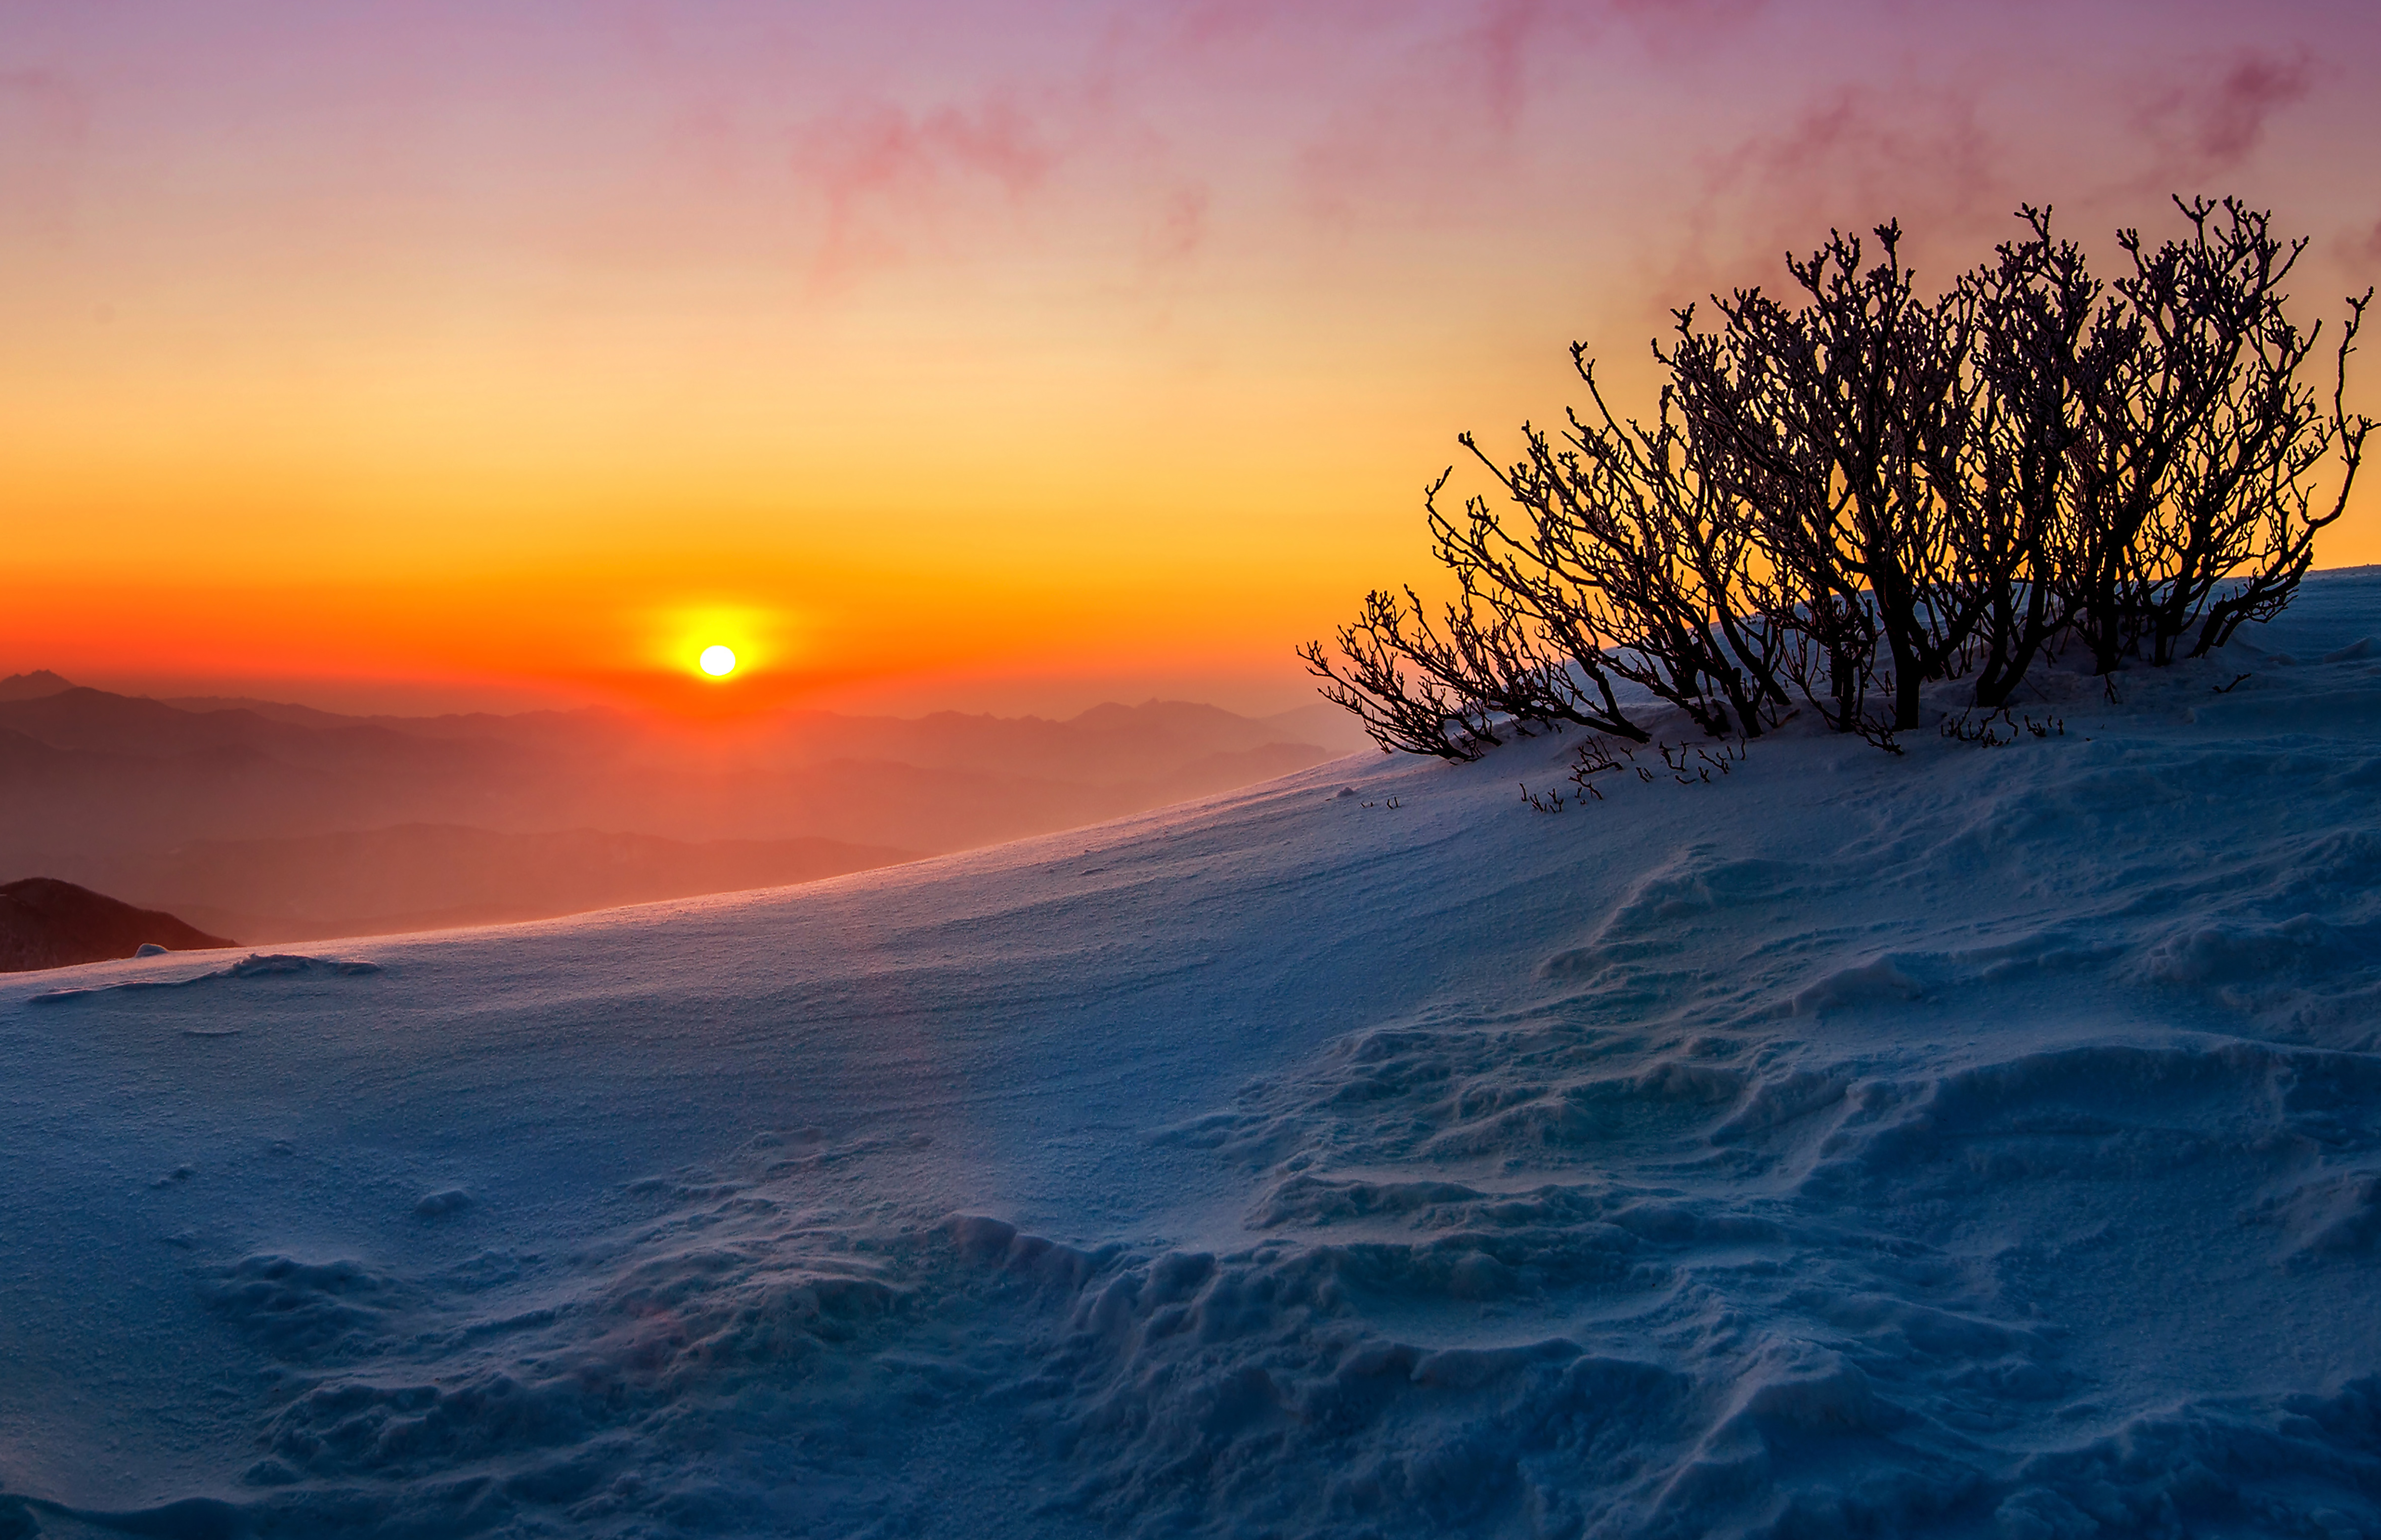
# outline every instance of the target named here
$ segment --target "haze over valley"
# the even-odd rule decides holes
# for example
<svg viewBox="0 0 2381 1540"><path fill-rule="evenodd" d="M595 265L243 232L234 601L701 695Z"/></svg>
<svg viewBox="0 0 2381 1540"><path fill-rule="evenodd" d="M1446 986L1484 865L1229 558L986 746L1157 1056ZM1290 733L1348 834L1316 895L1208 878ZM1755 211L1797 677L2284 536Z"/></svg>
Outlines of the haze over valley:
<svg viewBox="0 0 2381 1540"><path fill-rule="evenodd" d="M248 945L540 918L621 904L800 882L1084 824L1288 774L1362 743L1346 716L1321 704L1263 719L1179 702L1100 706L1065 721L944 713L911 719L788 710L723 723L685 723L615 710L368 719L257 700L130 698L35 672L0 681L0 878L60 877Z"/></svg>

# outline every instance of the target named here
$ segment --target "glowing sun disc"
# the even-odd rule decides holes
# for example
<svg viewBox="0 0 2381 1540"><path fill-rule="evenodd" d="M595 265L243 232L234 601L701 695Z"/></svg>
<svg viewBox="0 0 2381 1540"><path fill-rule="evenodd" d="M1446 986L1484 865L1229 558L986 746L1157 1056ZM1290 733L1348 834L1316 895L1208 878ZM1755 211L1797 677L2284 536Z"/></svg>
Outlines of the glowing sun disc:
<svg viewBox="0 0 2381 1540"><path fill-rule="evenodd" d="M727 676L737 667L736 655L731 649L724 645L715 644L705 648L699 656L699 665L704 673L714 678Z"/></svg>

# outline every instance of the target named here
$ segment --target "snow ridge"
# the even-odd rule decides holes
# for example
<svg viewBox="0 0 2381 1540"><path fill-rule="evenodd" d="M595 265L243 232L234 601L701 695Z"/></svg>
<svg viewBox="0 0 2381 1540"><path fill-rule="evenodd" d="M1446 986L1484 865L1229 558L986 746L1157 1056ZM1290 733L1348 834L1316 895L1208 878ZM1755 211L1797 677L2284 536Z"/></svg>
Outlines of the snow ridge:
<svg viewBox="0 0 2381 1540"><path fill-rule="evenodd" d="M0 1047L44 1094L9 1103L0 1131L26 1171L0 1241L22 1277L28 1374L0 1402L0 1531L67 1534L1999 1535L2381 1534L2381 576L2323 574L2290 616L2203 667L2053 684L2065 734L1994 747L1912 740L1907 761L1792 730L1713 785L1630 784L1551 818L1517 803L1513 780L1551 781L1568 743L1535 739L1467 767L1357 762L1100 830L780 893L374 947L380 974L130 992L155 962L88 969L69 1010L0 1008ZM109 1427L151 1433L140 1457L92 1461ZM201 1408L163 1366L224 1387ZM67 1113L106 1135L69 1157ZM76 1262L125 1256L120 1287Z"/></svg>

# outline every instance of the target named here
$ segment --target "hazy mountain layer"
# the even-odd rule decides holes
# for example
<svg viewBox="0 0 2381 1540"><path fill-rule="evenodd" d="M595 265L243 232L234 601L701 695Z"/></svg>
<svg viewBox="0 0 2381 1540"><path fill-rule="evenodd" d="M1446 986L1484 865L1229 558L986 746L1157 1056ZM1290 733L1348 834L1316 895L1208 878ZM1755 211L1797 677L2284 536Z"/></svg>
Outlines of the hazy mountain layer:
<svg viewBox="0 0 2381 1540"><path fill-rule="evenodd" d="M453 825L407 825L384 829L239 841L192 840L160 856L100 862L112 885L131 892L189 895L166 906L220 931L259 943L501 923L693 895L782 886L916 859L917 852L823 839L679 841L651 836L573 830L539 834L510 834ZM236 895L244 908L220 908L218 895Z"/></svg>
<svg viewBox="0 0 2381 1540"><path fill-rule="evenodd" d="M1327 757L1328 750L1294 734L1345 739L1347 725L1318 707L1264 721L1183 703L1100 707L1066 722L946 714L912 720L780 712L734 723L671 724L609 711L363 719L263 702L153 701L70 686L55 676L20 676L0 683L0 873L57 876L187 914L247 939L270 940L540 917L619 903L782 884L1093 821L1276 776Z"/></svg>

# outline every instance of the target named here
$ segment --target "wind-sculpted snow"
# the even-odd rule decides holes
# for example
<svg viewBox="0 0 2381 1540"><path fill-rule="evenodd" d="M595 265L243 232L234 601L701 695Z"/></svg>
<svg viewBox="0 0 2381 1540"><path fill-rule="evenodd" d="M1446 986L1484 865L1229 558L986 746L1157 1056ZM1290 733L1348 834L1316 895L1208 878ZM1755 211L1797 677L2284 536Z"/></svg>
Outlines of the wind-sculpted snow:
<svg viewBox="0 0 2381 1540"><path fill-rule="evenodd" d="M2216 665L2065 685L2063 734L1989 749L1930 739L1899 761L1792 728L1712 785L1627 781L1557 817L1520 806L1512 781L1551 782L1566 744L1535 740L1465 768L1362 762L1105 830L776 894L373 946L379 975L276 974L137 992L190 970L165 959L86 970L72 1009L0 1008L8 1063L6 1351L23 1369L0 1396L0 1535L859 1535L2155 1536L2381 1535L2381 582L2346 574L2311 584L2302 610Z"/></svg>
<svg viewBox="0 0 2381 1540"><path fill-rule="evenodd" d="M90 986L44 991L29 996L27 1004L54 1005L89 998L105 993L131 993L154 990L191 988L222 981L295 976L361 976L380 972L378 965L364 960L324 959L297 954L252 954L224 968L178 978L141 978Z"/></svg>

